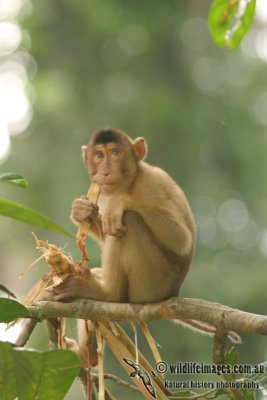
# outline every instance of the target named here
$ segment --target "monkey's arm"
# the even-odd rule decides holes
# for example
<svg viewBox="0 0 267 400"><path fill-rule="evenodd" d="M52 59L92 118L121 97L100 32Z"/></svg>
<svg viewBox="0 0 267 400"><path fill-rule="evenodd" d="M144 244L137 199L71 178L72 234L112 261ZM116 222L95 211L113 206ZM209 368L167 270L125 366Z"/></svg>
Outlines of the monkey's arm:
<svg viewBox="0 0 267 400"><path fill-rule="evenodd" d="M174 212L175 206L170 202L166 202L162 205L145 205L128 196L122 196L117 197L111 201L103 216L103 232L112 235L119 236L119 232L121 232L123 226L124 232L128 229L123 224L123 216L126 211L134 211L140 215L156 240L160 245L178 255L186 255L191 252L194 245L195 237L195 226L189 209L185 206L183 212L178 209Z"/></svg>
<svg viewBox="0 0 267 400"><path fill-rule="evenodd" d="M89 297L96 300L100 299L105 301L107 297L107 290L104 285L99 273L100 272L98 268L88 271L86 277L78 276L71 276L66 279L59 285L53 289L53 293L55 301L60 301L67 298Z"/></svg>
<svg viewBox="0 0 267 400"><path fill-rule="evenodd" d="M138 202L133 207L133 211L136 211L142 218L158 242L167 249L178 255L185 255L189 254L194 246L195 236L195 229L194 225L191 221L190 215L184 215L180 212L172 213L164 207L148 208L150 207L139 207Z"/></svg>
<svg viewBox="0 0 267 400"><path fill-rule="evenodd" d="M88 222L91 224L89 234L91 236L99 242L100 242L103 237L102 222L101 217L98 212L99 209L97 205L89 202L88 197L84 195L79 198L75 200L72 205L71 215L70 217L74 224L79 225L83 222Z"/></svg>
<svg viewBox="0 0 267 400"><path fill-rule="evenodd" d="M102 268L93 268L87 271L86 276L70 276L59 285L54 288L52 292L54 301L61 301L70 298L90 298L96 300L115 302L119 302L124 299L123 294L127 286L126 277L122 274L117 274L114 280L114 271L107 271Z"/></svg>

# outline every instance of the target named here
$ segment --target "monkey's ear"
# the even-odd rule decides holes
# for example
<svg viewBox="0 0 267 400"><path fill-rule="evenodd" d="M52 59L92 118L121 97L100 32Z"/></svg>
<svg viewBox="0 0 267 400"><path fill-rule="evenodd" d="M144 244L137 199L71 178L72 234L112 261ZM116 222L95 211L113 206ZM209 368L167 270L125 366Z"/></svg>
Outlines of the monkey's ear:
<svg viewBox="0 0 267 400"><path fill-rule="evenodd" d="M133 145L137 155L138 159L139 160L144 159L147 153L147 145L145 139L141 137L138 137L133 141Z"/></svg>
<svg viewBox="0 0 267 400"><path fill-rule="evenodd" d="M82 153L82 158L85 165L87 164L87 156L86 158L87 152L87 147L88 146L84 145L81 147Z"/></svg>

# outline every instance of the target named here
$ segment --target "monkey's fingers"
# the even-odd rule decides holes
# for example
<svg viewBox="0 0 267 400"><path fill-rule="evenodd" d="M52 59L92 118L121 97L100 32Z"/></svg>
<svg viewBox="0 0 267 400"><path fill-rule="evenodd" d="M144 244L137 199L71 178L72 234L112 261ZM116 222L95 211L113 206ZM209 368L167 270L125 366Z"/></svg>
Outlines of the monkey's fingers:
<svg viewBox="0 0 267 400"><path fill-rule="evenodd" d="M76 236L76 240L77 244L82 256L82 261L88 261L88 255L85 246L85 241L90 229L90 226L91 222L87 220L89 216L90 219L90 215L89 214L88 216L84 221L82 221L80 225ZM85 202L87 203L87 207L90 209L90 213L92 215L94 216L96 212L96 208L95 211L92 205L93 204L97 204L101 189L100 185L97 184L93 182L90 187L88 191L87 196L88 200L82 199L78 199L78 205L79 204L81 204L79 202ZM89 203L90 201L89 206L88 205L88 201ZM94 210L94 212L91 211ZM97 211L98 213L98 208Z"/></svg>
<svg viewBox="0 0 267 400"><path fill-rule="evenodd" d="M76 204L72 211L72 215L71 215L74 220L78 222L81 222L89 220L93 220L97 218L98 214L99 208L96 204L91 203L87 202L79 203Z"/></svg>
<svg viewBox="0 0 267 400"><path fill-rule="evenodd" d="M115 229L116 227L116 231L118 235L118 236L122 236L125 232L127 232L128 229L127 226L126 226L121 223L117 223Z"/></svg>
<svg viewBox="0 0 267 400"><path fill-rule="evenodd" d="M127 227L122 227L124 228L118 229L115 231L109 233L110 236L121 237L126 233L127 229Z"/></svg>
<svg viewBox="0 0 267 400"><path fill-rule="evenodd" d="M65 292L61 292L54 295L54 301L58 302L63 301L69 298L71 298L71 296L67 296L69 295L64 293Z"/></svg>
<svg viewBox="0 0 267 400"><path fill-rule="evenodd" d="M79 210L75 210L73 213L72 211L71 218L78 223L81 223L87 220L88 219L90 214L86 211L82 210L78 211Z"/></svg>
<svg viewBox="0 0 267 400"><path fill-rule="evenodd" d="M91 202L87 199L82 199L78 198L80 199L76 199L74 203L74 208L89 208L87 207L92 206L98 209L98 207L95 203Z"/></svg>
<svg viewBox="0 0 267 400"><path fill-rule="evenodd" d="M91 204L90 210L90 214L88 218L89 222L91 222L95 220L98 217L99 213L99 207L97 205L93 204Z"/></svg>
<svg viewBox="0 0 267 400"><path fill-rule="evenodd" d="M106 234L114 236L121 236L127 231L127 227L122 224L122 220L121 216L117 215L113 215L113 216L108 218L104 218L103 223L103 232Z"/></svg>
<svg viewBox="0 0 267 400"><path fill-rule="evenodd" d="M89 203L88 200L86 200L76 199L73 203L71 213L71 218L77 222L80 222L88 216L84 215L87 211L88 212L89 207Z"/></svg>
<svg viewBox="0 0 267 400"><path fill-rule="evenodd" d="M53 288L53 296L56 302L57 301L61 301L70 298L75 297L79 297L80 287L82 283L83 279L78 276L70 276L61 283Z"/></svg>

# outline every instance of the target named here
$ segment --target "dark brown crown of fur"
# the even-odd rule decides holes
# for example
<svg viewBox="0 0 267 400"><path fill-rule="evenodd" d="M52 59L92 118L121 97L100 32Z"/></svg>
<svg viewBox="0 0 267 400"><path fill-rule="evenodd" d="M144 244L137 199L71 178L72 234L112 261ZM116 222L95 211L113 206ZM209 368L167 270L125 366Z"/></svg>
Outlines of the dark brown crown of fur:
<svg viewBox="0 0 267 400"><path fill-rule="evenodd" d="M95 132L92 137L89 144L90 146L94 146L98 144L116 143L121 144L125 143L125 139L128 143L129 141L127 135L123 132L117 129L111 128L104 128Z"/></svg>

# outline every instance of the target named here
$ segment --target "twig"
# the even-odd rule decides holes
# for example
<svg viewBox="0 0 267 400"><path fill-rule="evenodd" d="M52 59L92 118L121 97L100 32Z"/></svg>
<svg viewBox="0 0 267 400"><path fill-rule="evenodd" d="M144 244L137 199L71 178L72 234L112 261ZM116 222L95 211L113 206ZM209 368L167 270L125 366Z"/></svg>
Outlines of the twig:
<svg viewBox="0 0 267 400"><path fill-rule="evenodd" d="M188 397L171 396L169 399L172 400L195 400L201 398L211 399L213 398L209 397L211 394L216 392L218 390L216 389L212 389L208 391L203 393L203 392L199 394L195 394L195 395Z"/></svg>
<svg viewBox="0 0 267 400"><path fill-rule="evenodd" d="M213 360L215 364L223 364L225 363L224 354L224 349L226 344L227 336L228 332L222 327L217 327L214 338L213 356ZM240 392L236 389L228 389L230 394L234 399L239 400L244 400L244 398ZM226 381L234 380L234 376L230 376L226 374L222 374L222 378Z"/></svg>
<svg viewBox="0 0 267 400"><path fill-rule="evenodd" d="M48 347L51 349L56 348L58 348L59 341L59 337L60 321L58 318L53 318L49 319L48 318L46 325L48 335L49 343Z"/></svg>
<svg viewBox="0 0 267 400"><path fill-rule="evenodd" d="M42 319L61 317L87 319L101 321L117 321L121 320L128 321L147 321L166 319L193 319L208 322L215 326L223 327L227 331L247 332L267 335L267 316L249 313L220 304L197 299L172 298L160 303L146 304L125 304L111 303L89 300L77 300L71 303L63 303L39 301L28 308L33 318Z"/></svg>
<svg viewBox="0 0 267 400"><path fill-rule="evenodd" d="M156 363L158 363L162 361L162 359L159 352L152 335L147 326L144 322L141 322L140 325L143 333L146 338L146 339L151 350Z"/></svg>
<svg viewBox="0 0 267 400"><path fill-rule="evenodd" d="M132 385L112 374L105 373L104 375L104 379L106 379L111 380L117 384L126 388L132 391L140 393L140 391L137 387ZM95 380L97 378L98 380L98 375L96 374L92 374L92 376Z"/></svg>
<svg viewBox="0 0 267 400"><path fill-rule="evenodd" d="M99 400L105 400L105 393L104 374L104 351L103 346L104 346L100 331L97 324L95 324L95 328L97 345L98 364L99 374Z"/></svg>
<svg viewBox="0 0 267 400"><path fill-rule="evenodd" d="M224 349L226 344L228 332L224 330L217 327L214 337L213 346L213 360L215 364L224 364Z"/></svg>
<svg viewBox="0 0 267 400"><path fill-rule="evenodd" d="M105 387L105 400L116 400L116 399L110 391ZM95 376L92 376L93 380L93 382L97 391L99 392L99 377L97 375L93 375Z"/></svg>
<svg viewBox="0 0 267 400"><path fill-rule="evenodd" d="M139 358L138 343L138 336L136 327L133 321L130 321L130 325L133 331L134 335L135 354L135 362L138 366L139 362Z"/></svg>
<svg viewBox="0 0 267 400"><path fill-rule="evenodd" d="M87 400L92 400L92 391L93 393L92 386L91 376L92 360L92 349L90 345L90 340L91 336L89 334L89 327L87 319L85 322L84 320L85 325L85 329L87 334L87 336L89 339L87 345L87 396Z"/></svg>
<svg viewBox="0 0 267 400"><path fill-rule="evenodd" d="M24 323L24 325L21 330L19 335L16 341L16 345L22 347L24 347L29 339L29 338L31 334L38 322L36 319L27 319Z"/></svg>
<svg viewBox="0 0 267 400"><path fill-rule="evenodd" d="M85 395L87 395L87 370L85 368L81 367L79 372L78 376L82 385L84 392Z"/></svg>

